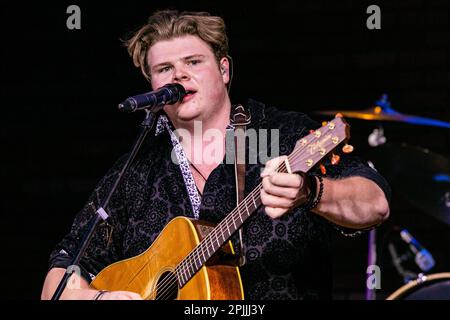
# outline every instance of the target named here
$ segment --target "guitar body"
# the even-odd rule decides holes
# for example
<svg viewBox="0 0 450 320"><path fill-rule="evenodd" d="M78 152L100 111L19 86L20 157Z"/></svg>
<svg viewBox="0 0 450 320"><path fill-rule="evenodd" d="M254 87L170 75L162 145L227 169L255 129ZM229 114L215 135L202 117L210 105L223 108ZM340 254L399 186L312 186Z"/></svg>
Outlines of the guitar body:
<svg viewBox="0 0 450 320"><path fill-rule="evenodd" d="M233 255L231 243L227 244L208 261L182 288L178 288L178 283L174 275L175 268L200 242L215 226L211 224L182 217L178 217L170 221L150 247L144 252L138 256L114 263L102 270L91 283L91 287L98 290L123 290L137 292L145 299L214 300L238 300L244 298L242 284L238 267L225 258Z"/></svg>

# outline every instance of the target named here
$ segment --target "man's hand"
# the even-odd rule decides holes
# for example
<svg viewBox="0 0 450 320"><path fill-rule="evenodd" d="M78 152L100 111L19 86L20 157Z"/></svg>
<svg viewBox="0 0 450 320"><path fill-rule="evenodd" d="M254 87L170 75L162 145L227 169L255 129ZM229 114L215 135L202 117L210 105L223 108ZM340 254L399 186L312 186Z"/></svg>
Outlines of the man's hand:
<svg viewBox="0 0 450 320"><path fill-rule="evenodd" d="M338 225L349 228L362 229L376 226L388 218L389 214L389 204L383 191L373 180L359 176L352 176L344 178L336 179L323 178L323 190L319 204L311 211ZM302 175L276 172L277 167L288 157L282 156L268 161L265 168L261 174L262 180L261 200L267 214L272 218L278 218L293 208L305 203L310 192L309 180L303 179Z"/></svg>
<svg viewBox="0 0 450 320"><path fill-rule="evenodd" d="M138 293L127 291L109 291L104 293L100 296L98 300L143 300L143 298Z"/></svg>
<svg viewBox="0 0 450 320"><path fill-rule="evenodd" d="M267 162L265 167L261 174L262 181L261 200L267 214L272 218L278 218L280 217L294 207L299 205L305 202L309 193L309 191L302 176L298 174L276 172L279 165L286 160L287 156L282 156L270 160Z"/></svg>
<svg viewBox="0 0 450 320"><path fill-rule="evenodd" d="M68 285L63 292L60 299L65 300L92 300L97 298L97 300L142 300L142 297L138 293L127 291L107 291L98 296L99 292L100 291L90 288L88 282L83 278L75 273L74 272L68 280L78 284L77 288L70 288ZM62 268L52 268L48 273L45 280L41 296L41 300L50 300L52 297L59 283L66 272L66 269Z"/></svg>

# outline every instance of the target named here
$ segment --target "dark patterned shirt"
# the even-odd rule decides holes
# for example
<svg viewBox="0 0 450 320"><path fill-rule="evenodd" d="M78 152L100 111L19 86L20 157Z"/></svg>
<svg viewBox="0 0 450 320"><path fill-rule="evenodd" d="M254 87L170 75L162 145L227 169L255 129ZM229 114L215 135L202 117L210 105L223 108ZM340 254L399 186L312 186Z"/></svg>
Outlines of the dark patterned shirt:
<svg viewBox="0 0 450 320"><path fill-rule="evenodd" d="M171 160L172 145L169 132L165 131L160 134L149 136L112 198L107 209L109 216L107 222L99 225L80 264L83 276L89 281L101 270L111 263L138 255L148 249L167 223L176 216L194 217L193 207L179 166ZM265 213L262 206L243 225L243 240L246 263L240 270L246 299L331 299L331 259L330 244L334 226L329 222L316 214L298 209L284 215L278 219L271 219ZM247 107L252 117L252 123L247 127L255 129L279 129L279 153L284 156L292 151L298 139L308 134L310 129L315 129L320 126L304 114L298 112L282 111L249 99ZM221 163L212 171L206 182L201 199L199 219L219 223L236 206L234 164ZM70 231L55 248L50 257L50 267L68 267L90 219L96 213L87 204L77 215ZM376 182L389 200L391 191L385 179L355 156L344 155L338 165L332 166L327 159L324 164L327 169L327 177L335 179L351 176L361 176ZM125 160L124 155L101 180L87 202L93 202L96 209L100 206ZM249 163L247 167L245 194L249 193L259 184L262 165ZM239 255L239 238L236 233L231 239ZM269 145L266 155L272 155Z"/></svg>

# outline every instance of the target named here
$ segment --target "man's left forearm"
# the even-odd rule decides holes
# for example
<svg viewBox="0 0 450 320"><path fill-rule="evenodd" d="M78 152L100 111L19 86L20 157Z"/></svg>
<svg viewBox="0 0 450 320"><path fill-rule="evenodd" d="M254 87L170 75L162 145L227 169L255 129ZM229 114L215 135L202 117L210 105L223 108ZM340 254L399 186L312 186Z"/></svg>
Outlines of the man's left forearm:
<svg viewBox="0 0 450 320"><path fill-rule="evenodd" d="M373 226L378 224L385 220L389 215L389 206L385 195L381 188L371 180L361 177L350 177L337 180L323 179L324 187L322 197L318 205L313 211L336 224L344 227L361 229Z"/></svg>

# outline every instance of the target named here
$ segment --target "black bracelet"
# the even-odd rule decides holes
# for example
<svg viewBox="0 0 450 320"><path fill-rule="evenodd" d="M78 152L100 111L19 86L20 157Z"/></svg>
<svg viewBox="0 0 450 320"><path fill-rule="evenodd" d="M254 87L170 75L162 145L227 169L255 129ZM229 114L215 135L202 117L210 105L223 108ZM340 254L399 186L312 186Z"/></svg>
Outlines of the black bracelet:
<svg viewBox="0 0 450 320"><path fill-rule="evenodd" d="M317 177L319 180L319 191L314 202L311 205L311 206L310 210L316 207L319 203L322 197L324 188L323 179L320 175L317 175L312 177Z"/></svg>
<svg viewBox="0 0 450 320"><path fill-rule="evenodd" d="M94 300L99 300L101 296L102 296L109 291L106 290L101 290L97 292L93 299Z"/></svg>
<svg viewBox="0 0 450 320"><path fill-rule="evenodd" d="M324 185L323 184L323 178L319 175L308 175L308 176L310 180L310 193L309 193L307 201L302 205L299 207L304 211L310 211L316 207L319 203L321 199L322 198ZM319 181L319 190L317 194L317 181L315 177L317 177Z"/></svg>

